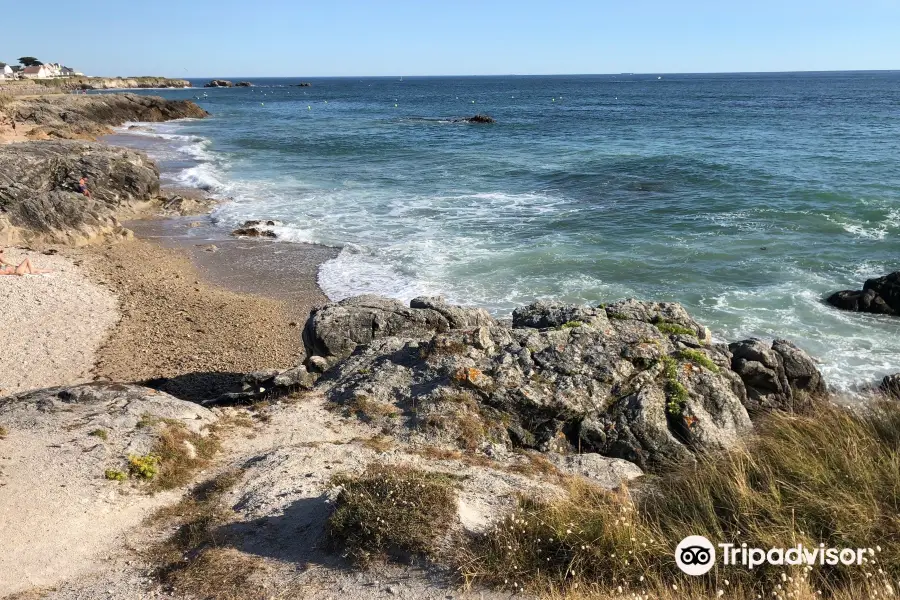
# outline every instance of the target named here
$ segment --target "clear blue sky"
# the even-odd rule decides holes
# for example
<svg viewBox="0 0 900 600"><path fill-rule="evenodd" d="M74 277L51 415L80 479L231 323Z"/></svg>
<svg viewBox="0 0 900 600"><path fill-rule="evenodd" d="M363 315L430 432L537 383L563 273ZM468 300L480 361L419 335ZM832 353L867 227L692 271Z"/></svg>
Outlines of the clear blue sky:
<svg viewBox="0 0 900 600"><path fill-rule="evenodd" d="M651 73L876 69L900 69L900 0L495 0L442 2L431 0L265 0L236 2L229 0L162 0L155 2L45 0L39 3L4 2L0 14L0 61L15 63L20 56L31 55L47 62L58 61L93 75L242 76L432 75L445 74Z"/></svg>

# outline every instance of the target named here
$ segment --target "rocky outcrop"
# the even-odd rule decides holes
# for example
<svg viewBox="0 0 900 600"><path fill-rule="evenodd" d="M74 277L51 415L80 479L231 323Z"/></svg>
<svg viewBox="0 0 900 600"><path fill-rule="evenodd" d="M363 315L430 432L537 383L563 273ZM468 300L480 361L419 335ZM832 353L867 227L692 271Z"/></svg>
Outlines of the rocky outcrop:
<svg viewBox="0 0 900 600"><path fill-rule="evenodd" d="M499 323L481 310L449 306L439 298L419 298L406 307L397 301L363 295L314 311L304 331L310 369L328 369L317 385L331 401L372 420L383 420L384 428L398 431L402 426L451 438L470 448L524 447L546 451L583 451L629 460L644 468L693 457L694 453L734 446L751 428L744 384L731 369L732 355L726 346L709 344L707 329L694 321L679 304L624 301L600 309L541 302L515 311L512 326Z"/></svg>
<svg viewBox="0 0 900 600"><path fill-rule="evenodd" d="M72 78L66 82L67 89L98 90L123 89L151 89L174 88L191 88L192 84L188 80L159 77L123 77L107 78L89 77L79 78Z"/></svg>
<svg viewBox="0 0 900 600"><path fill-rule="evenodd" d="M900 270L882 277L870 279L865 282L862 290L856 291L852 290L838 291L827 298L828 303L840 309L857 312L865 312L896 316L900 316Z"/></svg>
<svg viewBox="0 0 900 600"><path fill-rule="evenodd" d="M879 391L889 398L896 400L900 400L900 373L885 376L880 384Z"/></svg>
<svg viewBox="0 0 900 600"><path fill-rule="evenodd" d="M215 415L205 408L152 389L130 384L99 382L75 386L42 389L0 399L0 414L6 427L21 430L73 431L76 427L86 433L97 428L103 428L109 432L109 437L120 438L131 452L142 453L149 451L149 442L154 438L152 429L144 426L148 419L177 421L191 431L198 433L216 420Z"/></svg>
<svg viewBox="0 0 900 600"><path fill-rule="evenodd" d="M271 220L247 220L240 227L232 231L230 235L241 237L246 237L257 238L261 237L270 238L276 238L277 234L270 228L282 225L281 221Z"/></svg>
<svg viewBox="0 0 900 600"><path fill-rule="evenodd" d="M250 82L244 81L235 84L235 87L254 87L254 84Z"/></svg>
<svg viewBox="0 0 900 600"><path fill-rule="evenodd" d="M234 84L230 81L224 80L212 80L203 86L208 88L225 87L229 87L227 88L233 87Z"/></svg>
<svg viewBox="0 0 900 600"><path fill-rule="evenodd" d="M27 135L34 139L58 138L69 139L92 139L96 136L111 133L111 128L132 121L159 122L183 118L204 118L209 114L192 102L185 100L167 100L160 97L123 93L99 95L54 95L13 101L0 110L18 123L33 126Z"/></svg>
<svg viewBox="0 0 900 600"><path fill-rule="evenodd" d="M0 237L5 243L43 241L58 243L80 244L97 239L113 239L130 234L118 222L117 215L149 201L159 193L159 174L155 165L142 153L103 144L72 141L49 141L0 145ZM91 197L87 197L77 191L78 181L85 176Z"/></svg>
<svg viewBox="0 0 900 600"><path fill-rule="evenodd" d="M425 337L437 332L446 332L453 328L468 327L494 324L494 320L482 309L469 309L447 305L441 298L416 298L408 308L398 301L377 296L368 295L355 297L312 311L303 332L303 337L312 369L321 371L350 356L357 347L385 337L400 336L408 338Z"/></svg>
<svg viewBox="0 0 900 600"><path fill-rule="evenodd" d="M793 344L785 340L775 340L770 346L758 339L753 338L730 344L729 348L733 355L731 367L741 378L747 390L747 407L751 413L773 409L791 412L804 412L812 406L815 400L826 393L825 383L813 360L803 351Z"/></svg>
<svg viewBox="0 0 900 600"><path fill-rule="evenodd" d="M491 124L496 123L496 119L487 115L479 114L465 119L463 120L470 123L481 124Z"/></svg>
<svg viewBox="0 0 900 600"><path fill-rule="evenodd" d="M312 84L308 82L302 82L300 83L295 85L294 87L311 87Z"/></svg>

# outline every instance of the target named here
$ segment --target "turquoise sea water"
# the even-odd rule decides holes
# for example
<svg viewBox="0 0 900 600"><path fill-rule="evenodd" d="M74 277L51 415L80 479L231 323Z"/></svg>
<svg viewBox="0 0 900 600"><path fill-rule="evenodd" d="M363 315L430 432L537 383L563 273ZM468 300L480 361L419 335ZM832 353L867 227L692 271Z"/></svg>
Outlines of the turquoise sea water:
<svg viewBox="0 0 900 600"><path fill-rule="evenodd" d="M723 340L751 336L791 338L820 359L830 384L847 388L900 369L900 320L838 312L820 301L831 290L860 287L864 279L900 268L900 73L839 73L831 74L615 76L311 79L312 87L289 87L297 79L256 79L254 88L153 91L171 98L192 98L212 114L211 119L152 125L147 147L171 182L206 187L219 196L234 198L213 214L224 230L252 217L281 219L280 238L342 247L339 257L321 267L319 284L333 300L368 291L408 299L419 294L442 294L454 302L484 306L501 315L538 297L594 303L628 297L680 301ZM498 119L494 126L452 121L483 112Z"/></svg>

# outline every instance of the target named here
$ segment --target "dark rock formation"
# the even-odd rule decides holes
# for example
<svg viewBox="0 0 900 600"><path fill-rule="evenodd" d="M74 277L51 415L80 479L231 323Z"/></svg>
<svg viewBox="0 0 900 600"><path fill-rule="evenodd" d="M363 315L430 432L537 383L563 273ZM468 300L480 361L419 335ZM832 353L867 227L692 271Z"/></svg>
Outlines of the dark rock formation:
<svg viewBox="0 0 900 600"><path fill-rule="evenodd" d="M37 139L53 138L74 139L91 139L95 136L110 133L113 126L118 126L130 121L159 122L183 118L202 118L208 116L207 112L192 102L185 100L168 100L158 97L126 93L98 95L50 95L29 99L16 100L0 109L17 122L34 125L28 136Z"/></svg>
<svg viewBox="0 0 900 600"><path fill-rule="evenodd" d="M72 141L29 142L0 146L0 229L9 240L31 241L37 239L62 243L82 243L98 236L120 236L128 233L118 222L116 216L121 211L132 209L137 204L150 201L159 191L159 174L155 165L142 153L103 144ZM86 177L91 199L76 191L81 177Z"/></svg>
<svg viewBox="0 0 900 600"><path fill-rule="evenodd" d="M491 124L496 123L495 119L487 115L479 114L472 117L463 120L470 123L485 124Z"/></svg>
<svg viewBox="0 0 900 600"><path fill-rule="evenodd" d="M513 327L498 323L481 310L449 306L440 299L415 299L408 308L396 301L365 295L327 306L312 313L304 331L310 369L328 369L318 384L330 400L375 419L387 415L382 426L396 431L404 422L418 432L432 430L463 443L526 447L542 450L595 452L652 467L674 460L689 459L696 452L731 447L751 429L743 381L730 368L733 358L727 347L707 343L708 332L676 304L626 301L598 309L539 302L515 312Z"/></svg>
<svg viewBox="0 0 900 600"><path fill-rule="evenodd" d="M783 340L775 340L770 346L755 338L729 344L729 348L733 355L731 367L741 378L747 389L747 408L751 413L774 409L792 412L804 412L812 406L814 400L827 392L821 375L814 362L806 353L790 342Z"/></svg>
<svg viewBox="0 0 900 600"><path fill-rule="evenodd" d="M227 88L233 87L234 84L230 81L224 80L212 80L203 86L208 88L225 87L229 87Z"/></svg>
<svg viewBox="0 0 900 600"><path fill-rule="evenodd" d="M254 87L254 84L250 82L242 81L244 82L239 82L235 84L235 87Z"/></svg>
<svg viewBox="0 0 900 600"><path fill-rule="evenodd" d="M278 234L266 228L281 225L281 222L273 220L247 220L241 227L234 230L231 234L235 236L276 238Z"/></svg>
<svg viewBox="0 0 900 600"><path fill-rule="evenodd" d="M889 375L884 377L880 385L879 389L886 397L896 400L900 400L900 373Z"/></svg>
<svg viewBox="0 0 900 600"><path fill-rule="evenodd" d="M827 298L828 303L842 310L900 316L900 270L882 277L870 279L866 281L861 291L846 290L836 292Z"/></svg>
<svg viewBox="0 0 900 600"><path fill-rule="evenodd" d="M312 84L308 82L302 82L300 83L295 85L294 87L311 87Z"/></svg>
<svg viewBox="0 0 900 600"><path fill-rule="evenodd" d="M251 373L244 375L241 385L242 391L224 394L216 398L205 400L201 404L208 405L223 405L248 404L262 400L269 400L287 395L301 389L306 390L312 389L318 376L308 372L305 366L300 365L284 371L272 370Z"/></svg>

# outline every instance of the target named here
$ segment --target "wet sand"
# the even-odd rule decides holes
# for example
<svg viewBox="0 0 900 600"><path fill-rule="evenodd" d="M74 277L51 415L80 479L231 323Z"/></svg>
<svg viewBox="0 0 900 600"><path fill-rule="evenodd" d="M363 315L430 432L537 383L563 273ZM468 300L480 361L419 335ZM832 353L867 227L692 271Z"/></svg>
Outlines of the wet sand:
<svg viewBox="0 0 900 600"><path fill-rule="evenodd" d="M80 262L93 281L106 286L118 296L122 318L98 353L94 374L98 379L145 383L184 399L197 401L240 390L241 375L250 371L291 368L304 358L301 330L311 309L328 301L315 282L319 264L337 254L337 250L318 246L226 238L209 226L207 217L132 221L126 225L136 231L137 240L108 246L65 251ZM206 229L189 226L199 221L207 221Z"/></svg>

